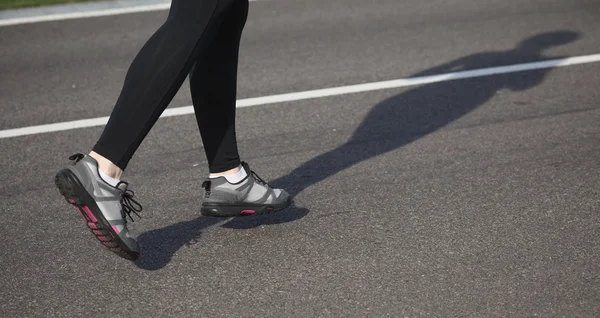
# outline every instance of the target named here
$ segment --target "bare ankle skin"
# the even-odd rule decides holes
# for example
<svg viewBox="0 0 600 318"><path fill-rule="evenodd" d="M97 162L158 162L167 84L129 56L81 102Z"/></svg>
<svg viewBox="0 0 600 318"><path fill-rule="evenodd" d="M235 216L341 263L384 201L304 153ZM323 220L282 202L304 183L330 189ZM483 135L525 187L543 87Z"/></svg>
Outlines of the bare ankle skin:
<svg viewBox="0 0 600 318"><path fill-rule="evenodd" d="M233 174L237 173L242 169L239 167L237 167L223 172L215 173L210 173L209 178L214 178Z"/></svg>
<svg viewBox="0 0 600 318"><path fill-rule="evenodd" d="M90 152L89 156L93 158L98 162L99 168L102 172L111 177L120 180L123 172L124 171L110 161L97 153L93 151L91 152Z"/></svg>

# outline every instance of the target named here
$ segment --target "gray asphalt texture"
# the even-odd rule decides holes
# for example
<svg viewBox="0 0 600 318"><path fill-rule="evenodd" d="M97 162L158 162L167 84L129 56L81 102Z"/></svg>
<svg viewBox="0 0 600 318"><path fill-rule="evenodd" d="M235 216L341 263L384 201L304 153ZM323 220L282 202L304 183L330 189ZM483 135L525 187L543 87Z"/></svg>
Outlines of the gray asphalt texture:
<svg viewBox="0 0 600 318"><path fill-rule="evenodd" d="M600 64L589 64L238 109L238 134L241 156L264 178L296 195L294 206L275 216L224 219L200 217L201 182L209 171L193 115L160 119L136 154L125 175L144 206L143 219L130 224L144 249L139 262L124 261L103 248L93 237L76 211L65 202L53 185L53 174L67 163L69 154L89 151L102 131L102 127L0 139L0 198L2 211L0 257L0 311L3 317L127 316L132 317L182 316L363 317L468 316L472 317L541 316L597 317L600 312L600 218ZM462 70L600 53L600 2L592 0L541 0L431 1L288 0L253 2L241 49L239 98L244 98ZM150 13L0 27L0 129L13 128L109 115L132 57L164 19L167 12ZM189 90L185 84L170 106L190 106Z"/></svg>

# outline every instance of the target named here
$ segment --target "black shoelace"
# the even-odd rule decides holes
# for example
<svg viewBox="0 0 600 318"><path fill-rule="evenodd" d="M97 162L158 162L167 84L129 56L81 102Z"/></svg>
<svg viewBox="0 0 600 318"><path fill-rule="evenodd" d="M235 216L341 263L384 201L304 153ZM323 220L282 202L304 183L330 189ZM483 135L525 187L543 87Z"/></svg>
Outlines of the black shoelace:
<svg viewBox="0 0 600 318"><path fill-rule="evenodd" d="M263 185L267 185L267 182L264 180L253 171L251 169L251 174L255 180L259 183Z"/></svg>
<svg viewBox="0 0 600 318"><path fill-rule="evenodd" d="M133 213L140 218L142 217L137 213L142 211L142 207L140 203L134 199L133 200L134 195L133 191L126 188L122 193L120 202L122 207L121 213L125 221L127 216L133 222L134 220L130 214Z"/></svg>
<svg viewBox="0 0 600 318"><path fill-rule="evenodd" d="M122 207L121 212L123 219L126 220L127 216L133 222L134 220L130 214L133 213L140 218L143 218L137 213L142 211L142 207L140 203L134 199L134 191L127 189L129 183L122 181L116 186L121 192L121 197L120 202ZM82 155L84 154L78 153L69 157L69 160L73 160L73 166L86 156ZM125 185L124 189L118 188L121 183Z"/></svg>
<svg viewBox="0 0 600 318"><path fill-rule="evenodd" d="M267 182L260 177L260 176L250 169L248 164L246 162L242 162L242 164L243 168L250 172L251 176L260 184L265 185L267 185Z"/></svg>

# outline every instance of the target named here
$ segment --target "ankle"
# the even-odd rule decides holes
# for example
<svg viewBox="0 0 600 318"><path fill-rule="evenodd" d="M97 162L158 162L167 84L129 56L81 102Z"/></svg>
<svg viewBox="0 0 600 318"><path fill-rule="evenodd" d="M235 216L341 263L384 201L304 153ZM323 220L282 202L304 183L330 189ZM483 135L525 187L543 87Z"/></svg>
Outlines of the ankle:
<svg viewBox="0 0 600 318"><path fill-rule="evenodd" d="M93 158L98 162L98 166L101 172L110 177L116 179L121 179L122 174L123 172L124 171L109 160L104 157L93 151L91 152L90 152L89 156Z"/></svg>
<svg viewBox="0 0 600 318"><path fill-rule="evenodd" d="M230 175L238 173L242 168L241 165L237 167L223 172L214 173L210 173L209 176L209 178L213 178Z"/></svg>
<svg viewBox="0 0 600 318"><path fill-rule="evenodd" d="M237 167L223 172L215 173L210 173L208 178L212 178L225 177L229 183L238 183L245 179L247 175L246 171L243 168L241 164Z"/></svg>

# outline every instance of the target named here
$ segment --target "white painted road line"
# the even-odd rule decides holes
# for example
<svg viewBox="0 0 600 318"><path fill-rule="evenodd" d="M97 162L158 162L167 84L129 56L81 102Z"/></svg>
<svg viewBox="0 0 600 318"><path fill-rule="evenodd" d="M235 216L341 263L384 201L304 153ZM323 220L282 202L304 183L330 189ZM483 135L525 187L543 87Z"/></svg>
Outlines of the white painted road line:
<svg viewBox="0 0 600 318"><path fill-rule="evenodd" d="M119 15L135 13L150 12L154 11L169 10L171 2L169 0L168 2L156 4L127 7L90 11L72 12L68 13L52 14L28 17L5 19L0 20L0 27L5 26L35 23L41 22L58 21L74 19ZM260 1L258 0L249 0L252 1Z"/></svg>
<svg viewBox="0 0 600 318"><path fill-rule="evenodd" d="M378 82L322 89L252 98L238 100L236 106L238 108L264 105L319 98L388 89L405 87L440 82L510 73L552 68L591 63L600 62L600 54L564 58L545 61L479 69L434 75ZM109 117L101 117L89 119L11 129L0 131L0 138L6 138L45 133L105 125ZM167 117L194 114L193 106L184 106L165 110L161 117Z"/></svg>
<svg viewBox="0 0 600 318"><path fill-rule="evenodd" d="M57 14L53 14L38 16L18 18L0 20L0 26L8 26L13 25L35 23L42 22L57 21L73 19L96 17L119 15L125 14L146 12L166 10L170 9L170 1L169 3L150 5L137 6L131 7L110 9L94 11L77 12Z"/></svg>

